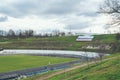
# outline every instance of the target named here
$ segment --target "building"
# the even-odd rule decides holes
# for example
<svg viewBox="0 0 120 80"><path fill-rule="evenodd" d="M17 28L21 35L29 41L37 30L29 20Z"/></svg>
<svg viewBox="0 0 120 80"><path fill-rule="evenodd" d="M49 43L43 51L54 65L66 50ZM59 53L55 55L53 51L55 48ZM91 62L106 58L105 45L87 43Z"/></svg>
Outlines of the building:
<svg viewBox="0 0 120 80"><path fill-rule="evenodd" d="M89 35L80 35L82 36L78 36L76 40L77 41L92 41L94 37L95 36Z"/></svg>

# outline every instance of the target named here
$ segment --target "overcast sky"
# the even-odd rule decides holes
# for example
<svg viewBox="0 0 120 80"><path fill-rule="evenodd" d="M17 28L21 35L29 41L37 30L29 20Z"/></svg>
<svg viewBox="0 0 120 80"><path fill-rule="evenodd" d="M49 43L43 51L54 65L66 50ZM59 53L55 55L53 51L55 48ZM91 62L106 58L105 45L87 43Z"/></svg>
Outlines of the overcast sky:
<svg viewBox="0 0 120 80"><path fill-rule="evenodd" d="M3 30L14 29L16 30L21 29L32 29L41 32L50 32L54 30L66 31L70 31L70 29L74 32L89 32L98 33L102 33L105 31L104 27L106 23L109 19L108 20L108 16L102 15L97 13L99 8L99 5L105 0L0 0L0 30L3 29Z"/></svg>

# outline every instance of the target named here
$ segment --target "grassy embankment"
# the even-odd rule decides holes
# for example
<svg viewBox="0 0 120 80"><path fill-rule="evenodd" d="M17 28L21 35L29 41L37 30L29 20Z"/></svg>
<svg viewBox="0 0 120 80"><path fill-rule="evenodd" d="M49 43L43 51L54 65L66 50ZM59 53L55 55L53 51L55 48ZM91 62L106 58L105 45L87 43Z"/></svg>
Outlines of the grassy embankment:
<svg viewBox="0 0 120 80"><path fill-rule="evenodd" d="M82 68L77 69L67 72L66 73L55 76L47 80L120 80L120 53L118 54L113 56L110 58L115 57L117 57L110 60L104 61L103 61L93 65L90 65L89 69L87 66Z"/></svg>
<svg viewBox="0 0 120 80"><path fill-rule="evenodd" d="M89 69L88 66L80 68L67 72L63 73L64 74L57 75L48 79L49 80L120 80L120 53L116 54L112 54L112 55L105 58L105 59L110 58L114 58L106 61L103 61L96 64L93 64L89 65ZM23 80L32 80L39 79L40 75L42 78L42 76L46 76L52 74L50 73L55 73L53 72L47 72L49 73L33 76Z"/></svg>
<svg viewBox="0 0 120 80"><path fill-rule="evenodd" d="M13 48L17 49L15 48L20 49L51 49L55 50L53 49L58 50L81 50L81 47L90 44L88 45L96 44L100 45L98 44L108 44L114 41L115 41L115 35L113 34L107 34L105 35L95 35L95 37L93 41L91 42L77 42L75 41L77 37L78 36L68 36L56 37L40 38L35 38L19 39L20 40L16 39L8 39L0 40L0 47L7 49L15 49Z"/></svg>
<svg viewBox="0 0 120 80"><path fill-rule="evenodd" d="M69 58L65 58L51 57L37 56L22 55L9 55L7 56L0 56L0 74L2 72L6 72L15 70L19 70L23 69L36 67L41 66L43 66L51 64L61 63L70 61L75 60L77 59Z"/></svg>

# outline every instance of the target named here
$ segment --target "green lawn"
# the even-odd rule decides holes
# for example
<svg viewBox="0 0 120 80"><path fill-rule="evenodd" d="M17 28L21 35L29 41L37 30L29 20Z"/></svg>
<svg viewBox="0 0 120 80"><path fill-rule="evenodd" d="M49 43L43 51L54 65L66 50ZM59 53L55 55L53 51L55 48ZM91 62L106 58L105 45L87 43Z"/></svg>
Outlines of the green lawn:
<svg viewBox="0 0 120 80"><path fill-rule="evenodd" d="M22 69L35 67L49 65L50 64L61 63L70 61L75 60L77 59L69 58L64 58L52 57L38 56L23 55L9 55L7 56L0 56L0 74L2 72L6 72L15 70L19 70Z"/></svg>
<svg viewBox="0 0 120 80"><path fill-rule="evenodd" d="M100 63L92 65L88 68L89 67L85 67L74 70L66 73L55 76L47 80L120 80L120 53L116 55L115 54L116 58L112 59L113 60L104 61Z"/></svg>
<svg viewBox="0 0 120 80"><path fill-rule="evenodd" d="M97 41L95 40L105 43L107 43L115 41L115 34L104 34L102 35L95 35L94 41Z"/></svg>

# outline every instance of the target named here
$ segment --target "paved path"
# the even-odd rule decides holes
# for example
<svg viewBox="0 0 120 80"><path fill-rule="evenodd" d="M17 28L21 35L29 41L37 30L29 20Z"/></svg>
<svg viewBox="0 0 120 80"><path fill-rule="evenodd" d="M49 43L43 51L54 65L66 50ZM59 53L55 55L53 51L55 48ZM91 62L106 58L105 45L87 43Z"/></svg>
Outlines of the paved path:
<svg viewBox="0 0 120 80"><path fill-rule="evenodd" d="M85 66L88 66L88 64L90 65L90 64L94 64L100 62L100 60L95 62L96 61L88 62L88 63L84 63L85 64L77 65L77 66L74 66L70 68L67 68L67 69L61 70L53 73L54 73L48 74L38 78L36 80L45 80L57 75L77 69ZM103 59L102 61L106 61L117 57L112 57L112 58ZM118 57L118 56L117 56Z"/></svg>

